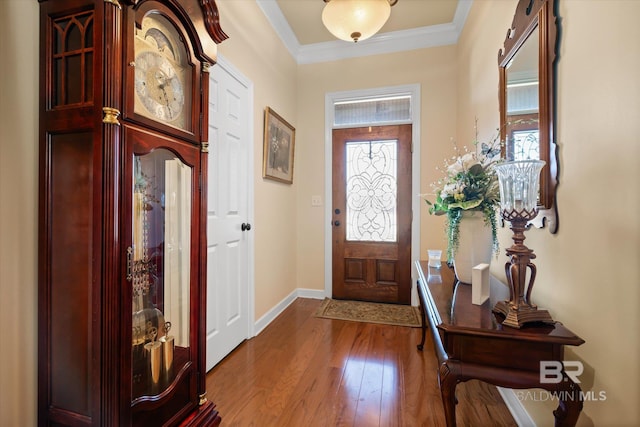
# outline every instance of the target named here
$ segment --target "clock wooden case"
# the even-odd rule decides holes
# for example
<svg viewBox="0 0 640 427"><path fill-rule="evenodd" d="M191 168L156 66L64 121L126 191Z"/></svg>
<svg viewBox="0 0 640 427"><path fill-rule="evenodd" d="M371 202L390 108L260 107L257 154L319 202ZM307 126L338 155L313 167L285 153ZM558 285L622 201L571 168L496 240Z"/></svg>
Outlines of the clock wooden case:
<svg viewBox="0 0 640 427"><path fill-rule="evenodd" d="M215 63L217 44L228 38L220 28L215 0L40 0L40 70L39 330L38 419L39 426L130 426L217 425L221 419L205 392L206 236L208 69Z"/></svg>

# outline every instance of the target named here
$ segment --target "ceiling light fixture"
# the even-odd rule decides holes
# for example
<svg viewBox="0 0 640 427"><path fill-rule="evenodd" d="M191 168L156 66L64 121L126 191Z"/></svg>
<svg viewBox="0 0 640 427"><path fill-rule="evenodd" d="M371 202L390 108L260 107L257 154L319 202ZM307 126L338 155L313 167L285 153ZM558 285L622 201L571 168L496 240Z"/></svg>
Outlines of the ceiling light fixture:
<svg viewBox="0 0 640 427"><path fill-rule="evenodd" d="M390 15L390 8L397 3L398 0L323 0L326 4L322 14L322 20L326 28L336 37L341 40L357 42L369 38L378 32L386 22Z"/></svg>

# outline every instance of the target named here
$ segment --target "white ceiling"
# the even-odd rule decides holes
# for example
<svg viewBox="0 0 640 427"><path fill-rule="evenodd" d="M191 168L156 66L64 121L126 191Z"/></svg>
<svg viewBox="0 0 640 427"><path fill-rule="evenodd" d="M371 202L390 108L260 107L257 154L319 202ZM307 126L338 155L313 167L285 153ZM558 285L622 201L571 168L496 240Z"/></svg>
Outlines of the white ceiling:
<svg viewBox="0 0 640 427"><path fill-rule="evenodd" d="M391 9L391 16L379 33L369 39L355 43L338 40L330 34L322 24L321 15L325 4L323 0L255 0L258 4L296 61L301 64L330 61L354 57L455 44L462 29L473 0L399 0Z"/></svg>

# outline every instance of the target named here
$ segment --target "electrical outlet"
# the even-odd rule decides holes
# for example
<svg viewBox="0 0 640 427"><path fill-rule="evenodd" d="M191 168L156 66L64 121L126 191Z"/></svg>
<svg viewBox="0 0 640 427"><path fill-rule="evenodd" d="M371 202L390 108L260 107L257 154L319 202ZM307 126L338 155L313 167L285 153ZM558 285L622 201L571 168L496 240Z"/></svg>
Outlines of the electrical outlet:
<svg viewBox="0 0 640 427"><path fill-rule="evenodd" d="M311 205L314 206L322 206L322 197L319 195L313 195L311 198Z"/></svg>

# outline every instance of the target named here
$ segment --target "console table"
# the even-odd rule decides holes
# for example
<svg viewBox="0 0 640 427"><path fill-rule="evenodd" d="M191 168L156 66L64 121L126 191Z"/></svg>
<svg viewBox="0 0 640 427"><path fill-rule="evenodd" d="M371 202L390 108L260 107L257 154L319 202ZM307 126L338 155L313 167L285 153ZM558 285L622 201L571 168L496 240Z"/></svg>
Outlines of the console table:
<svg viewBox="0 0 640 427"><path fill-rule="evenodd" d="M439 382L447 426L452 427L456 425L455 406L456 402L455 389L458 383L476 379L499 386L518 389L541 388L558 395L559 407L553 412L556 426L574 426L582 409L583 399L581 388L562 371L563 379L556 384L540 383L540 361L563 361L564 345L579 346L585 341L558 322L552 325L528 325L520 329L501 325L502 318L491 311L495 301L488 300L482 305L473 305L471 301L471 285L457 283L452 270L444 263L438 268L429 267L427 261L417 261L418 281L417 287L421 305L422 325L422 340L417 348L423 350L427 325L433 337L434 349L439 362Z"/></svg>

